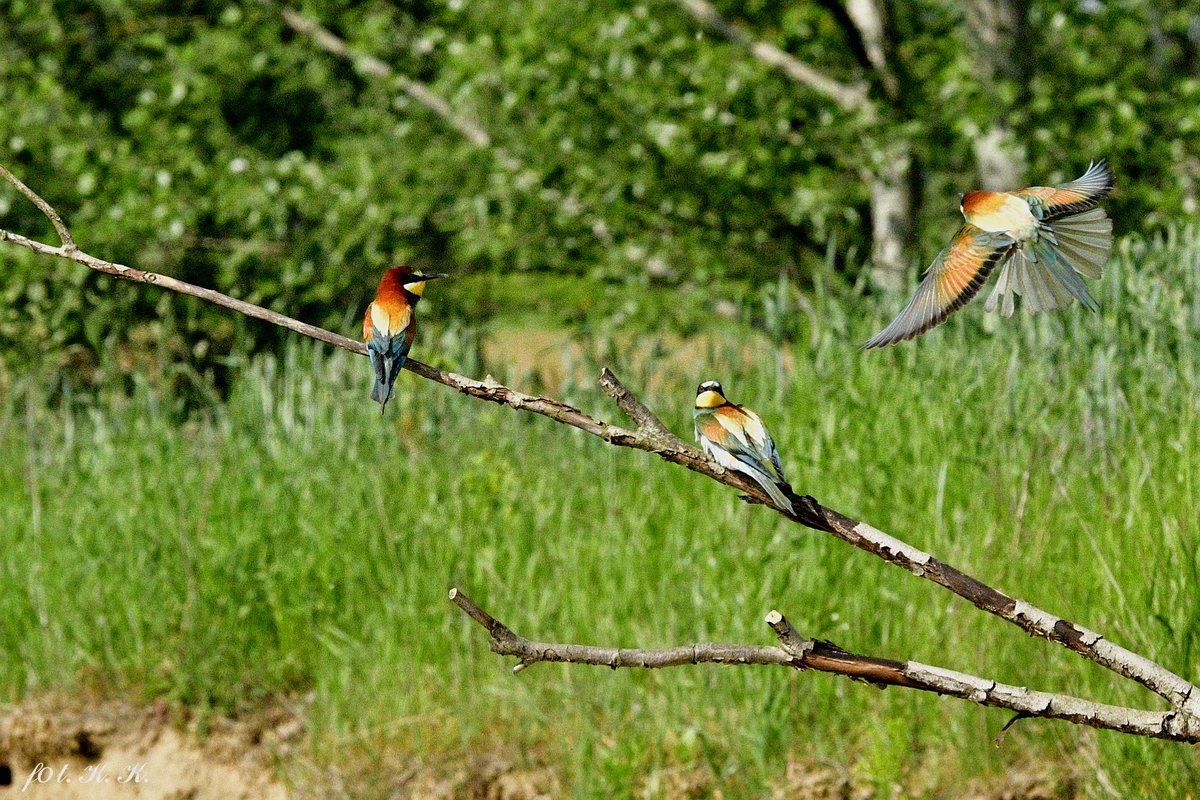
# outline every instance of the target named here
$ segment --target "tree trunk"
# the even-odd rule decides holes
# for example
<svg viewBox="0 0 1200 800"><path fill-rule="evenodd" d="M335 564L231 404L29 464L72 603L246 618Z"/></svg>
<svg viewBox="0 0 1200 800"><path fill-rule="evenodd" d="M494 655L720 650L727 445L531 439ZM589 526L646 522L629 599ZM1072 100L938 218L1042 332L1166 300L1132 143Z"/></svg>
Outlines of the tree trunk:
<svg viewBox="0 0 1200 800"><path fill-rule="evenodd" d="M863 51L872 67L875 69L888 100L894 105L898 102L900 94L899 81L889 62L890 41L888 34L888 23L884 8L875 0L846 0L845 7L846 15L857 30Z"/></svg>
<svg viewBox="0 0 1200 800"><path fill-rule="evenodd" d="M970 0L966 7L966 29L977 54L974 60L977 77L988 90L995 103L999 103L1000 94L994 90L998 81L1014 82L1018 88L1017 105L1027 102L1027 89L1034 70L1034 56L1027 0ZM982 188L990 190L1009 190L1021 187L1027 161L1025 152L1019 136L998 113L996 121L976 138L973 147Z"/></svg>
<svg viewBox="0 0 1200 800"><path fill-rule="evenodd" d="M1022 187L1022 178L1026 171L1027 163L1026 151L1011 128L1002 122L998 122L973 141L973 148L980 179L980 188L993 191L1007 191Z"/></svg>
<svg viewBox="0 0 1200 800"><path fill-rule="evenodd" d="M871 193L872 262L870 277L874 288L888 292L901 292L908 288L906 251L913 229L914 201L912 187L913 156L911 146L905 141L889 147L871 177L872 186Z"/></svg>

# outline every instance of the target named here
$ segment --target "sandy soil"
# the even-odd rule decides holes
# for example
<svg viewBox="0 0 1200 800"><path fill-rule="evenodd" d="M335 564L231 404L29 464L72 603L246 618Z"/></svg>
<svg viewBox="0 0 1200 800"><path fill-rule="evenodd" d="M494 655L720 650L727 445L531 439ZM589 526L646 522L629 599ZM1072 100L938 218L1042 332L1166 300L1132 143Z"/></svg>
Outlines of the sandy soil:
<svg viewBox="0 0 1200 800"><path fill-rule="evenodd" d="M315 764L308 756L304 701L262 709L237 720L210 720L202 737L192 724L173 722L161 705L139 706L128 702L43 697L0 712L0 800L6 797L63 800L298 800L338 797L385 797L400 800L555 800L566 796L561 775L554 767L504 751L474 753L456 761L434 760L393 752L347 754L341 765ZM773 800L868 800L879 795L880 787L857 780L852 771L796 757L783 766L769 797ZM1069 800L1079 795L1080 775L1065 775L1053 765L1039 763L985 780L967 779L955 796L972 800ZM726 798L719 779L707 767L694 765L655 771L630 788L630 795L677 800L688 798ZM940 793L932 786L893 786L892 797Z"/></svg>
<svg viewBox="0 0 1200 800"><path fill-rule="evenodd" d="M125 702L102 702L81 708L78 701L44 698L7 709L0 719L0 796L67 800L284 800L289 797L274 768L274 758L281 744L301 733L301 723L282 709L237 722L217 721L206 738L171 724L161 707L137 707Z"/></svg>

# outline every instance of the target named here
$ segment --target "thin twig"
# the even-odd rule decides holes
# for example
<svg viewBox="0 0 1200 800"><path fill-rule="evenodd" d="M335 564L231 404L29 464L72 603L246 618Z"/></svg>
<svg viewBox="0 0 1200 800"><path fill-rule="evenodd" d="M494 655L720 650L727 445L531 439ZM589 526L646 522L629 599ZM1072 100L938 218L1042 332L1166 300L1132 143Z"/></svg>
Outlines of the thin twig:
<svg viewBox="0 0 1200 800"><path fill-rule="evenodd" d="M1036 691L916 662L891 660L856 654L825 641L805 638L796 632L784 616L773 609L765 619L779 640L780 646L700 643L657 649L623 648L540 642L523 638L482 610L458 589L451 589L450 599L490 633L490 648L499 655L519 658L518 670L537 662L559 662L615 668L661 668L704 663L783 666L831 673L881 686L899 686L968 700L982 705L1012 710L1018 713L1005 728L1022 717L1056 719L1086 726L1175 741L1200 743L1200 720L1182 717L1176 711L1156 712L1092 702L1068 695ZM501 637L492 633L499 628Z"/></svg>
<svg viewBox="0 0 1200 800"><path fill-rule="evenodd" d="M1023 711L1016 713L1001 729L993 740L994 744L997 748L1001 746L1006 737L1008 732L1014 724L1021 720L1029 718L1033 715Z"/></svg>
<svg viewBox="0 0 1200 800"><path fill-rule="evenodd" d="M516 637L508 628L484 611L467 596L459 592L456 588L452 588L449 593L449 599L453 602L469 616L485 628L493 639L504 640L510 640Z"/></svg>
<svg viewBox="0 0 1200 800"><path fill-rule="evenodd" d="M23 195L36 205L39 210L46 216L53 226L60 240L62 247L68 250L75 250L76 246L71 234L60 216L54 208L2 165L0 165L0 175Z"/></svg>
<svg viewBox="0 0 1200 800"><path fill-rule="evenodd" d="M596 436L613 445L642 450L737 489L753 502L761 503L803 525L826 532L951 591L985 611L1013 623L1029 633L1054 641L1121 675L1138 682L1167 700L1178 713L1167 716L1175 731L1189 731L1200 722L1200 693L1192 683L1150 660L1106 640L1101 635L999 591L904 542L820 504L809 496L794 497L797 513L791 514L776 506L758 485L738 472L728 471L676 437L658 432L667 428L608 370L602 376L604 390L621 404L640 427L632 431L598 420L569 405L549 397L527 395L488 379L480 382L409 359L404 367L424 378L441 383L467 395L547 417ZM42 254L69 259L99 272L193 296L359 354L367 352L362 343L210 289L100 259L73 248L52 246L0 229L0 239ZM42 200L37 206L47 210L50 206Z"/></svg>
<svg viewBox="0 0 1200 800"><path fill-rule="evenodd" d="M195 297L232 310L244 315L260 319L301 334L359 354L366 354L365 344L315 326L311 325L251 303L234 298L214 290L192 284L161 274L139 270L122 264L107 261L90 255L76 247L48 245L5 230L0 229L0 239L31 250L36 253L69 259L96 271L138 283L150 284L182 294Z"/></svg>

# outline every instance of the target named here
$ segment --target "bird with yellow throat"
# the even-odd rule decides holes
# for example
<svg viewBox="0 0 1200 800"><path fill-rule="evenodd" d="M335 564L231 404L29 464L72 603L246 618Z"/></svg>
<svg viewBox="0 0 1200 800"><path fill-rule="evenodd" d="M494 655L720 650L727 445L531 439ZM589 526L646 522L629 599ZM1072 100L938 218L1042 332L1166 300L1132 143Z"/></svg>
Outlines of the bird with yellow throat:
<svg viewBox="0 0 1200 800"><path fill-rule="evenodd" d="M706 381L698 387L693 414L696 436L705 454L727 469L742 473L756 482L780 509L794 515L796 510L790 497L793 492L785 477L776 445L758 415L748 408L732 403L726 399L722 385L715 381Z"/></svg>
<svg viewBox="0 0 1200 800"><path fill-rule="evenodd" d="M973 299L998 265L1000 270L996 284L984 307L990 313L1000 304L1004 318L1012 315L1015 306L1014 295L1021 294L1023 307L1032 312L1065 307L1076 299L1093 312L1099 307L1082 278L1100 279L1112 245L1112 222L1098 205L1113 189L1115 178L1111 169L1103 160L1091 164L1082 176L1073 181L1050 187L1035 186L1008 192L972 191L963 195L960 208L966 222L945 249L934 260L909 303L885 329L865 343L864 348L879 348L913 338L943 322L949 315Z"/></svg>
<svg viewBox="0 0 1200 800"><path fill-rule="evenodd" d="M422 296L427 281L447 277L440 273L420 273L405 264L387 269L380 280L375 298L366 309L363 325L364 337L374 374L371 399L381 404L381 414L393 394L395 381L406 361L416 333L415 307Z"/></svg>

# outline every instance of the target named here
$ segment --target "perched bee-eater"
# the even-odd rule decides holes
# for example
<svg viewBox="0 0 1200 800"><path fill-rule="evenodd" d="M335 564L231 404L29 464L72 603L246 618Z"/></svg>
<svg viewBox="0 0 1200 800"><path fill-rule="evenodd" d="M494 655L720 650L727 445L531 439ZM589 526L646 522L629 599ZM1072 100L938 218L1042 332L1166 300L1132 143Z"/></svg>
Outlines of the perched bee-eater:
<svg viewBox="0 0 1200 800"><path fill-rule="evenodd" d="M789 496L792 491L785 478L775 444L757 414L726 399L720 384L714 381L707 381L699 385L693 412L696 437L707 455L726 468L745 474L759 484L779 507L794 515L795 511Z"/></svg>
<svg viewBox="0 0 1200 800"><path fill-rule="evenodd" d="M960 208L967 222L928 268L925 277L908 304L888 326L863 346L872 349L908 340L936 326L974 297L997 265L1002 265L997 282L985 305L985 311L992 312L1003 297L1002 316L1011 317L1014 309L1014 293L1023 296L1023 306L1034 312L1063 307L1077 298L1091 311L1099 308L1080 276L1099 280L1112 244L1112 222L1098 205L1111 191L1115 182L1112 170L1103 160L1091 164L1086 172L1076 180L1053 187L1031 187L1010 192L971 191L962 196Z"/></svg>
<svg viewBox="0 0 1200 800"><path fill-rule="evenodd" d="M426 281L446 277L440 273L428 274L418 273L408 266L402 265L386 270L380 281L375 298L367 308L363 322L364 338L374 372L374 382L371 399L381 404L381 413L393 394L394 383L406 360L416 333L415 307L423 293Z"/></svg>

